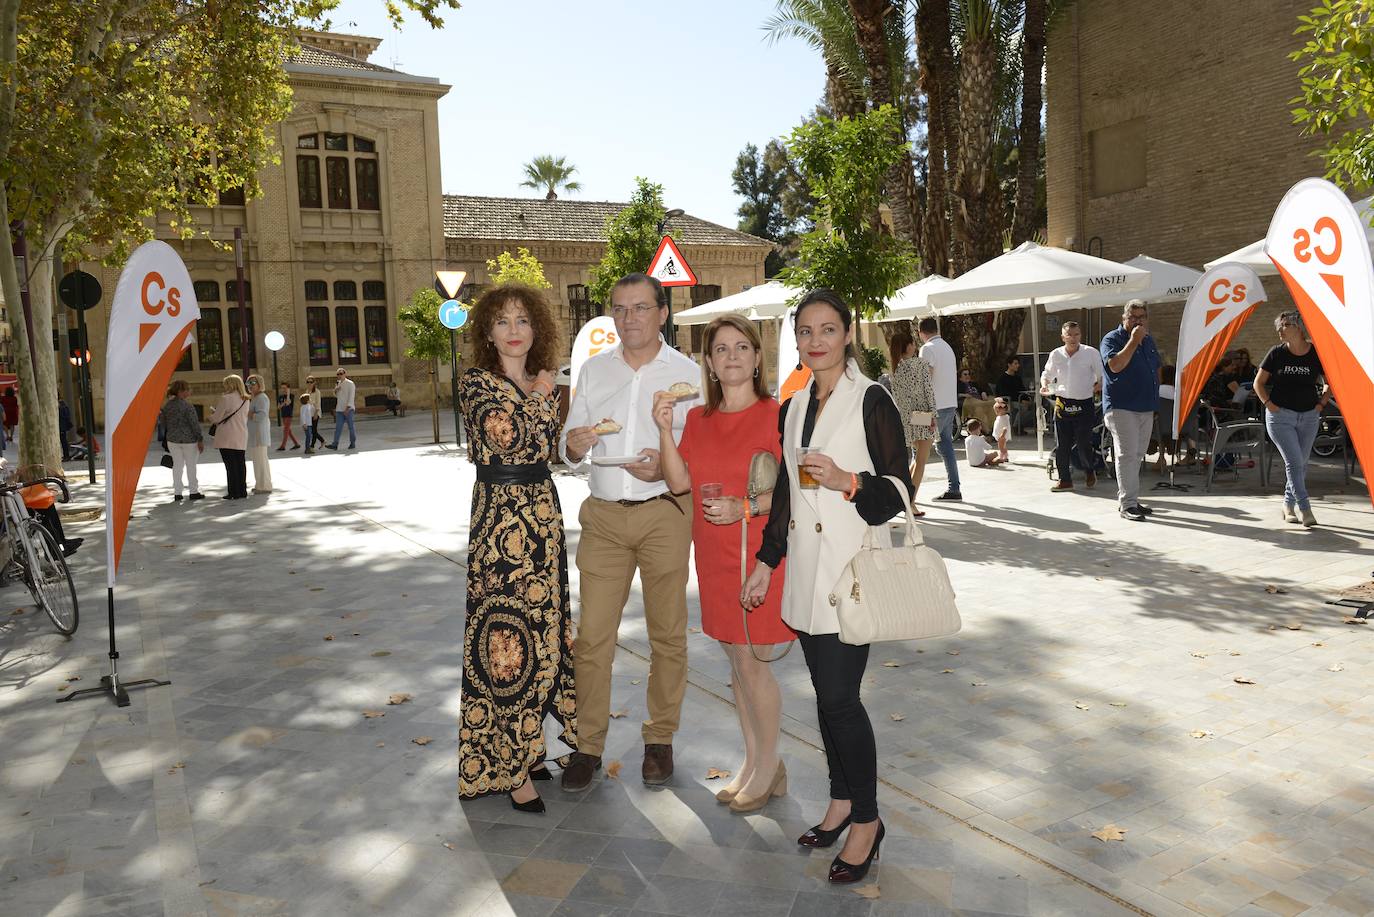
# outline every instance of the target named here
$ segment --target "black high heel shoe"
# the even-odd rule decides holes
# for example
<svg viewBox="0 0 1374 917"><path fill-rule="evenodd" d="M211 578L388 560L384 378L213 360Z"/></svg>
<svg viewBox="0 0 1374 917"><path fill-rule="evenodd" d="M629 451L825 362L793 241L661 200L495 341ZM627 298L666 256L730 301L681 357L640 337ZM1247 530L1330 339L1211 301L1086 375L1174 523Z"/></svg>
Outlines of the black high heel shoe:
<svg viewBox="0 0 1374 917"><path fill-rule="evenodd" d="M513 810L527 813L542 814L546 811L545 803L541 797L537 796L533 799L523 802L517 802L512 796L510 799Z"/></svg>
<svg viewBox="0 0 1374 917"><path fill-rule="evenodd" d="M827 848L833 845L838 838L849 826L851 822L851 816L846 816L842 823L835 828L827 830L818 825L811 828L797 840L798 845L814 848Z"/></svg>
<svg viewBox="0 0 1374 917"><path fill-rule="evenodd" d="M858 865L846 863L837 856L832 862L828 878L831 883L854 883L862 881L867 875L872 865L879 857L880 846L885 836L885 826L880 823L879 829L869 854L863 863Z"/></svg>
<svg viewBox="0 0 1374 917"><path fill-rule="evenodd" d="M551 773L546 766L541 765L537 768L530 769L528 772L529 779L537 781L549 781L553 779Z"/></svg>

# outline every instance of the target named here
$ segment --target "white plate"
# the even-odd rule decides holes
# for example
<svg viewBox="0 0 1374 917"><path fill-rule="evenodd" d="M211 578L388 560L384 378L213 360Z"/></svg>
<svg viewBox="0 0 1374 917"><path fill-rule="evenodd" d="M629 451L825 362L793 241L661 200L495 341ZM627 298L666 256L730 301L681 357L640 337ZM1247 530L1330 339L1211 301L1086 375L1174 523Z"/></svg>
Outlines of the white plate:
<svg viewBox="0 0 1374 917"><path fill-rule="evenodd" d="M591 458L591 462L595 465L602 466L620 466L647 461L649 457L644 455L630 455L626 456L595 456Z"/></svg>

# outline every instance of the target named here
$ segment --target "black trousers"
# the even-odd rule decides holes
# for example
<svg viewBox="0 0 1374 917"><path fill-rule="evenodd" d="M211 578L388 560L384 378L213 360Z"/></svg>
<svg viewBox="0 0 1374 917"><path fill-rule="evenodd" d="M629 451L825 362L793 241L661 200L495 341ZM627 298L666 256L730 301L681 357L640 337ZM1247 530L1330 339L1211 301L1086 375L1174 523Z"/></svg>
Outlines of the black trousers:
<svg viewBox="0 0 1374 917"><path fill-rule="evenodd" d="M806 660L817 699L818 718L829 770L831 799L851 800L851 819L856 823L872 822L878 819L876 743L870 720L860 698L860 687L869 655L869 646L855 646L843 643L836 634L814 635L799 633L799 640Z"/></svg>
<svg viewBox="0 0 1374 917"><path fill-rule="evenodd" d="M246 450L226 449L220 449L221 458L226 469L228 496L232 498L242 498L247 496L246 471Z"/></svg>
<svg viewBox="0 0 1374 917"><path fill-rule="evenodd" d="M1096 463L1093 446L1092 433L1096 418L1093 399L1076 400L1075 399L1056 399L1054 427L1056 439L1055 456L1059 482L1072 482L1072 456L1075 448L1085 472L1092 473Z"/></svg>

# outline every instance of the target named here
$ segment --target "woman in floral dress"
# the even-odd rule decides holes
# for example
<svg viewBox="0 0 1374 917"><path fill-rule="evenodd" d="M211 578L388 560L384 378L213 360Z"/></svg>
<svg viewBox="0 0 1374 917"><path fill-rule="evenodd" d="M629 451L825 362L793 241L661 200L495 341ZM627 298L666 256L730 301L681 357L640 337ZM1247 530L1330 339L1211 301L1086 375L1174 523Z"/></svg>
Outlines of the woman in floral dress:
<svg viewBox="0 0 1374 917"><path fill-rule="evenodd" d="M460 736L459 791L462 798L507 792L515 809L543 813L544 805L530 780L548 780L543 722L551 714L561 723L561 741L575 748L575 697L573 683L571 614L562 510L547 465L558 444L558 404L552 375L560 349L556 324L540 292L514 284L499 286L484 294L473 311L474 365L460 379L460 400L470 439L469 455L476 467L469 541Z"/></svg>
<svg viewBox="0 0 1374 917"><path fill-rule="evenodd" d="M907 332L897 332L889 343L893 368L890 390L901 414L911 455L910 473L913 484L913 495L922 481L924 469L935 435L934 415L936 411L932 366L917 355L914 339ZM912 418L913 412L932 414L929 425L916 425ZM924 515L923 511L914 509L913 497L913 512L919 517Z"/></svg>

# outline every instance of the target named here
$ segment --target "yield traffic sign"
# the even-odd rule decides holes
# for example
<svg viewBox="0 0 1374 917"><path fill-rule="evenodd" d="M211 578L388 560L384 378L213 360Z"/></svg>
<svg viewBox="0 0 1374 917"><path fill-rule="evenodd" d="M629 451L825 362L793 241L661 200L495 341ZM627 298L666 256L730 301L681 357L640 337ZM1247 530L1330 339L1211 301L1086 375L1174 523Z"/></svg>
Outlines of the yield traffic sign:
<svg viewBox="0 0 1374 917"><path fill-rule="evenodd" d="M648 268L648 275L659 280L663 287L686 286L697 285L697 278L671 236L665 235Z"/></svg>

